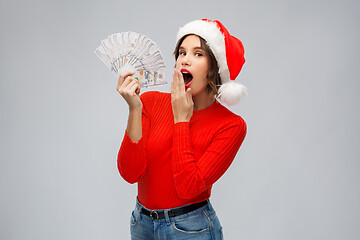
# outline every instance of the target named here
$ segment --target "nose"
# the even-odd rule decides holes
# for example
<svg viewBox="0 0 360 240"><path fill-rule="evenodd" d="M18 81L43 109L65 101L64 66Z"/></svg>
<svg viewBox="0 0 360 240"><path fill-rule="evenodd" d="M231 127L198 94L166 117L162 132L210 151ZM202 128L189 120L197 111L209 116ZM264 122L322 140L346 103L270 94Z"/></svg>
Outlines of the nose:
<svg viewBox="0 0 360 240"><path fill-rule="evenodd" d="M187 66L191 65L190 62L191 64L191 60L188 54L184 56L181 58L181 65L183 66Z"/></svg>

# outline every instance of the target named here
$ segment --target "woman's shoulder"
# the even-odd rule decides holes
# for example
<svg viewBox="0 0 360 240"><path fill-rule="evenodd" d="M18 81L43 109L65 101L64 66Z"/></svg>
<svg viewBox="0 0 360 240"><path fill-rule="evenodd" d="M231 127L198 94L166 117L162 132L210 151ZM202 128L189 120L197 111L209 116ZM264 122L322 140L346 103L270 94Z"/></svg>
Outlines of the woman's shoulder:
<svg viewBox="0 0 360 240"><path fill-rule="evenodd" d="M149 91L142 93L140 96L140 98L145 100L146 99L165 98L164 97L170 96L170 93L165 93L157 91Z"/></svg>
<svg viewBox="0 0 360 240"><path fill-rule="evenodd" d="M226 107L222 105L219 101L216 101L216 102L215 106L214 111L220 114L221 116L222 117L229 118L242 119L241 116L233 112Z"/></svg>
<svg viewBox="0 0 360 240"><path fill-rule="evenodd" d="M142 93L140 96L140 98L143 103L144 108L148 109L153 107L154 106L159 104L163 104L168 101L170 102L171 98L171 97L170 93L165 93L157 91L149 91Z"/></svg>
<svg viewBox="0 0 360 240"><path fill-rule="evenodd" d="M239 115L233 112L218 102L217 101L216 108L214 108L214 112L213 116L219 121L227 125L229 125L236 126L234 125L245 127L246 129L246 123L244 119Z"/></svg>

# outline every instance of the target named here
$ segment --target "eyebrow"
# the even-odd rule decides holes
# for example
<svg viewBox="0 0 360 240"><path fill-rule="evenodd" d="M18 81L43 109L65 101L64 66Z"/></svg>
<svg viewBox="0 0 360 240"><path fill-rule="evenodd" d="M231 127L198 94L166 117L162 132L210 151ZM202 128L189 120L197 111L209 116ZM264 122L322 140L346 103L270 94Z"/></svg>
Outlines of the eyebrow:
<svg viewBox="0 0 360 240"><path fill-rule="evenodd" d="M194 47L193 50L196 50L200 49L201 50L205 50L201 47ZM185 50L185 48L181 46L180 45L179 50Z"/></svg>

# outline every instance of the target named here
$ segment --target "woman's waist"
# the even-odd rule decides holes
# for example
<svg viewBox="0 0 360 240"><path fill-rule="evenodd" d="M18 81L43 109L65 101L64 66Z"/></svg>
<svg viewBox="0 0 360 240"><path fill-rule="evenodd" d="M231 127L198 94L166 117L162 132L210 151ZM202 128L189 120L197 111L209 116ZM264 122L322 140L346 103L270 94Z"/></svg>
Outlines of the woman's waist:
<svg viewBox="0 0 360 240"><path fill-rule="evenodd" d="M183 199L179 198L176 192L161 192L157 191L155 195L151 190L146 193L139 191L138 194L137 198L139 203L146 208L150 210L159 210L172 209L181 207L201 202L206 200L209 199L210 195L210 191L207 191L202 193L191 199Z"/></svg>

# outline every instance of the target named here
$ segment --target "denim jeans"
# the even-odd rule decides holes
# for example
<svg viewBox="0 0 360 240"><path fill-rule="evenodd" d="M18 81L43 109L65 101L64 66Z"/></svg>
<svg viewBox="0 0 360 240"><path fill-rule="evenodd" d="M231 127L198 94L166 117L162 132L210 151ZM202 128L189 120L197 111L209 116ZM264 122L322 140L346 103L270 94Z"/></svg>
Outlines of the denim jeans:
<svg viewBox="0 0 360 240"><path fill-rule="evenodd" d="M192 239L203 240L219 240L223 239L222 228L214 210L208 199L208 203L204 206L191 212L174 217L169 218L168 213L169 210L163 210L166 218L154 220L141 212L141 208L145 208L137 200L136 206L131 215L130 223L131 239L134 240L166 240L171 239L188 240Z"/></svg>

